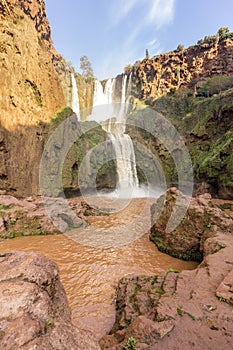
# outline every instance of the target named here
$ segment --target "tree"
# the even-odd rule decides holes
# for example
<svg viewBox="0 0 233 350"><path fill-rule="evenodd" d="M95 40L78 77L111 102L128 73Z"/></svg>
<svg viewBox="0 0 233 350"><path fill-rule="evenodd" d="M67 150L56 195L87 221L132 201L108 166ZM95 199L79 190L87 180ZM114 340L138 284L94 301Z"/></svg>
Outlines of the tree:
<svg viewBox="0 0 233 350"><path fill-rule="evenodd" d="M223 39L227 38L230 33L229 28L227 27L221 27L218 31L218 35L220 40Z"/></svg>
<svg viewBox="0 0 233 350"><path fill-rule="evenodd" d="M132 68L133 68L131 64L128 64L128 65L124 67L124 73L126 74L130 74L132 70Z"/></svg>
<svg viewBox="0 0 233 350"><path fill-rule="evenodd" d="M67 64L68 67L71 72L74 72L75 70L74 66L72 62L73 61L68 61Z"/></svg>
<svg viewBox="0 0 233 350"><path fill-rule="evenodd" d="M179 44L177 47L176 51L180 51L179 52L184 50L184 45L180 44Z"/></svg>
<svg viewBox="0 0 233 350"><path fill-rule="evenodd" d="M82 70L82 75L86 78L94 78L94 74L91 63L86 55L84 55L80 57L80 67Z"/></svg>
<svg viewBox="0 0 233 350"><path fill-rule="evenodd" d="M146 51L146 59L149 59L149 52L147 48Z"/></svg>

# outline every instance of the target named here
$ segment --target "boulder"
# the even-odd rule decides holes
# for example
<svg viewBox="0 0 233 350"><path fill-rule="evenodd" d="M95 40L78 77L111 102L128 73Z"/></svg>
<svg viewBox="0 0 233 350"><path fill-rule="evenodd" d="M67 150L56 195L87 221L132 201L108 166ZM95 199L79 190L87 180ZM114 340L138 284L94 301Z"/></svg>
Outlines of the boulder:
<svg viewBox="0 0 233 350"><path fill-rule="evenodd" d="M167 229L167 223L175 209L178 217L179 209L182 205L182 200L185 205L186 197L180 193L178 189L174 188L170 188L151 208L151 214L153 225L150 232L150 238L156 245L158 249L171 255L186 260L192 260L201 261L204 253L203 245L206 239L213 236L215 233L217 228L225 232L229 232L233 231L233 221L231 216L213 204L211 195L207 193L190 199L190 203L185 216L180 221L179 225L171 232ZM160 217L156 220L158 211L161 207L163 204L163 209ZM180 202L179 206L175 206L178 198Z"/></svg>
<svg viewBox="0 0 233 350"><path fill-rule="evenodd" d="M217 202L212 200L210 195L205 194L191 200L186 216L175 230L169 233L165 231L167 222L174 208L174 204L179 193L177 189L172 188L167 191L163 212L152 228L151 236L160 249L159 242L164 250L173 255L177 255L193 257L192 254L201 252L203 259L195 270L178 272L171 269L162 275L150 276L132 276L121 279L118 285L116 296L116 316L115 323L110 333L100 340L101 349L107 350L120 350L124 347L129 348L129 344L136 343L136 350L156 350L211 349L216 350L221 349L232 350L233 320L232 308L233 298L233 221L232 210L227 202L227 210L222 210L217 206ZM158 203L152 206L152 221ZM219 206L224 207L222 200Z"/></svg>
<svg viewBox="0 0 233 350"><path fill-rule="evenodd" d="M95 350L99 349L98 344L89 332L77 329L71 322L71 313L63 286L60 281L58 267L53 261L33 252L28 253L22 252L12 252L8 253L0 253L0 307L1 311L0 318L0 349L10 350L17 349L27 350L31 349L46 350L63 350L67 349L72 350Z"/></svg>
<svg viewBox="0 0 233 350"><path fill-rule="evenodd" d="M120 281L117 289L116 308L116 320L111 332L100 341L101 349L121 350L131 336L136 342L136 350L144 349L151 350L157 349L164 350L171 349L175 350L192 349L211 349L215 350L222 349L232 350L233 319L232 310L232 289L233 281L232 276L233 254L233 234L218 233L215 238L208 238L219 242L224 248L205 256L203 261L195 270L178 272L168 271L160 276L143 276L125 277Z"/></svg>

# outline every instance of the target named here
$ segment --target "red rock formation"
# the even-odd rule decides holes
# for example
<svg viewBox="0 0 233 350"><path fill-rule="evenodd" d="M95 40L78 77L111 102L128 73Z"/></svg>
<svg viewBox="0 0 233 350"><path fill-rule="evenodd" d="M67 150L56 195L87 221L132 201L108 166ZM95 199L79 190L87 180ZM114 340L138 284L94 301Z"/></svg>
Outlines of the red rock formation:
<svg viewBox="0 0 233 350"><path fill-rule="evenodd" d="M233 39L226 39L218 42L218 43L195 45L185 50L179 51L173 51L153 57L149 59L145 59L133 67L133 82L135 85L141 99L152 98L158 97L169 92L171 88L177 89L183 85L187 86L190 82L195 87L195 81L199 81L205 78L217 75L233 75Z"/></svg>
<svg viewBox="0 0 233 350"><path fill-rule="evenodd" d="M182 222L182 226L172 235L173 248L180 248L180 236L182 236L187 250L193 247L193 242L190 238L197 238L198 225L201 229L202 245L204 258L200 265L195 270L178 272L170 269L165 274L158 276L137 276L123 278L118 285L116 303L116 321L110 334L101 339L101 349L120 350L133 338L136 343L136 349L141 350L145 349L150 350L158 349L163 350L171 349L175 350L192 349L211 349L216 350L221 349L232 350L233 316L232 312L233 264L233 230L232 226L233 218L233 212L228 209L228 232L224 228L224 222L226 218L225 213L214 205L210 200L209 195L205 195L193 200L190 208L193 212L193 230L189 216ZM210 215L209 220L215 219L212 226L213 230L210 236L205 235L205 229L203 215ZM170 206L165 205L165 210L160 221L162 231L162 221L170 216ZM173 205L173 198L169 200Z"/></svg>
<svg viewBox="0 0 233 350"><path fill-rule="evenodd" d="M55 52L51 39L51 32L45 12L44 1L35 0L31 1L6 0L1 1L0 12L1 27L0 32L0 59L1 81L0 107L1 111L0 120L0 187L15 190L22 195L34 193L38 193L38 168L44 141L42 128L38 127L41 122L49 122L61 105L65 103L63 91L53 64L53 59Z"/></svg>
<svg viewBox="0 0 233 350"><path fill-rule="evenodd" d="M21 9L25 14L27 16L33 21L35 28L40 38L43 42L47 49L54 52L54 49L51 37L51 30L46 14L45 4L44 0L5 0L1 2L1 11L3 15L9 15L13 12L14 13L16 8Z"/></svg>
<svg viewBox="0 0 233 350"><path fill-rule="evenodd" d="M191 199L190 203L185 216L179 223L179 225L171 232L166 229L168 221L172 214L179 219L179 210L186 202L186 197L181 194L178 205L174 207L180 193L176 188L170 188L164 196L160 197L156 203L152 205L151 210L152 221L155 222L151 229L150 238L160 250L177 257L189 260L201 260L204 249L203 245L206 239L214 235L217 229L226 232L233 232L233 223L232 218L228 213L224 213L221 209L213 205L211 199L211 195L207 193ZM163 211L156 221L155 218L160 207L164 203Z"/></svg>
<svg viewBox="0 0 233 350"><path fill-rule="evenodd" d="M0 307L1 311L0 318L0 349L8 350L13 349L18 349L27 350L32 349L45 350L51 350L55 349L60 350L68 349L91 350L97 350L100 348L89 332L77 329L71 322L71 313L63 286L60 281L58 268L56 264L50 260L37 253L11 252L13 253L0 253L1 270L0 275Z"/></svg>

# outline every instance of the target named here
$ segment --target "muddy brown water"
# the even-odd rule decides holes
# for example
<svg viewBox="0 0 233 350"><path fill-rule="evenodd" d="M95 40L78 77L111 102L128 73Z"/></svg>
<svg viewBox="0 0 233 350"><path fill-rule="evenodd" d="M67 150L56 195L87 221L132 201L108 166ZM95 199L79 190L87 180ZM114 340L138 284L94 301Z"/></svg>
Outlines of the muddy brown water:
<svg viewBox="0 0 233 350"><path fill-rule="evenodd" d="M154 244L149 241L148 234L146 234L131 243L119 248L101 248L83 245L61 234L56 236L43 236L21 237L6 241L0 243L0 251L5 252L13 250L24 251L34 251L39 252L55 261L59 265L61 279L66 291L72 312L74 324L84 329L90 330L95 334L98 339L107 333L111 328L114 322L115 314L115 289L120 278L130 275L140 274L147 275L160 274L170 268L178 270L193 269L198 265L193 262L185 262L171 257L158 251ZM128 221L130 214L128 209L126 216L121 213L110 216L89 217L89 220L94 229L100 227L117 226L118 219L121 224L124 220ZM140 201L131 207L131 215L134 216L141 202Z"/></svg>

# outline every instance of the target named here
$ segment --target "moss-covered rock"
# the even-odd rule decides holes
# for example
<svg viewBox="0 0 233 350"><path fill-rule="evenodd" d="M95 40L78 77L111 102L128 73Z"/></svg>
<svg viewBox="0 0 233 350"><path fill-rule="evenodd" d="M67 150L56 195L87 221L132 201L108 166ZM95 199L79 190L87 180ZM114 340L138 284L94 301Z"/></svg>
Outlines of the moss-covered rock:
<svg viewBox="0 0 233 350"><path fill-rule="evenodd" d="M189 93L191 91L183 88L174 93L170 93L158 99L151 99L147 108L133 111L128 119L128 123L136 124L138 127L128 126L128 132L135 141L141 143L155 155L161 163L165 176L168 185L178 185L178 180L177 173L173 158L173 153L179 151L179 147L174 144L174 150L170 153L166 147L166 137L164 137L165 142L161 142L157 136L160 132L164 133L160 125L156 120L156 112L160 113L174 125L184 140L192 160L196 187L200 188L199 184L207 183L205 188L209 188L214 194L227 199L233 198L233 177L232 160L233 154L232 150L233 142L233 88L208 98L202 97L195 97ZM150 118L146 118L146 114L150 114ZM168 134L168 138L172 135Z"/></svg>
<svg viewBox="0 0 233 350"><path fill-rule="evenodd" d="M83 133L76 141L69 151L66 157L63 168L63 187L65 191L70 190L87 189L95 189L110 188L114 189L116 185L116 166L114 161L110 161L113 157L113 151L111 142L106 142L107 134L98 123L91 121L93 122L85 122L81 124L81 126ZM84 132L86 128L88 131Z"/></svg>
<svg viewBox="0 0 233 350"><path fill-rule="evenodd" d="M204 242L210 237L215 236L216 230L229 231L230 233L233 227L231 217L229 216L211 202L211 196L208 194L201 195L196 198L192 198L186 213L182 213L182 205L186 204L187 198L183 195L175 188L170 188L165 195L161 196L156 203L152 205L151 209L152 225L150 232L150 238L156 245L158 249L173 256L186 260L190 260L201 261L202 259L204 248ZM178 220L177 227L170 232L168 224L172 214ZM158 214L160 211L162 207L162 212L158 219Z"/></svg>
<svg viewBox="0 0 233 350"><path fill-rule="evenodd" d="M62 192L78 191L81 189L89 190L106 188L115 189L116 183L116 168L114 160L115 156L111 141L107 141L107 133L102 129L101 125L94 121L86 122L79 122L70 107L62 106L52 119L50 124L44 126L44 132L47 142L44 153L41 174L41 184L44 195L55 196ZM61 178L62 182L58 179Z"/></svg>

